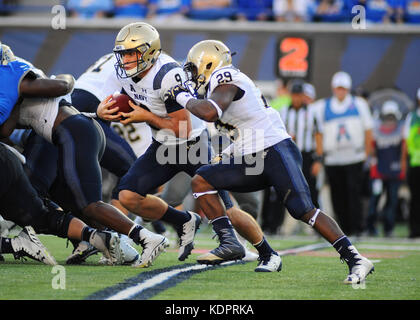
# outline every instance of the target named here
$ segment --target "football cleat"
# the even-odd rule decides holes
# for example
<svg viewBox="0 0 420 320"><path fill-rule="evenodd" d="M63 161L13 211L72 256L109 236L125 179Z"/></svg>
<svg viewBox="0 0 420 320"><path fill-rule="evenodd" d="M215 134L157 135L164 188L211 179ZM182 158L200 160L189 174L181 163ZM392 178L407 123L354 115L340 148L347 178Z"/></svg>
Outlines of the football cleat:
<svg viewBox="0 0 420 320"><path fill-rule="evenodd" d="M249 262L252 261L257 261L259 257L260 256L256 253L249 250L245 247L245 255L243 259L241 260Z"/></svg>
<svg viewBox="0 0 420 320"><path fill-rule="evenodd" d="M143 253L142 251L141 259L131 265L134 267L146 268L152 265L153 261L169 246L169 242L167 238L161 235L148 232L146 237L145 237L140 240L140 244L143 248Z"/></svg>
<svg viewBox="0 0 420 320"><path fill-rule="evenodd" d="M374 266L372 262L366 258L360 255L359 255L355 257L359 259L356 262L352 267L347 277L344 281L345 284L359 284L365 281L366 277L371 273L374 271Z"/></svg>
<svg viewBox="0 0 420 320"><path fill-rule="evenodd" d="M125 235L120 234L120 248L123 256L122 263L124 265L128 265L136 263L140 258L140 256L136 249L131 246L130 242L132 242L130 238ZM102 256L98 262L99 264L108 265L110 264L110 261L104 256Z"/></svg>
<svg viewBox="0 0 420 320"><path fill-rule="evenodd" d="M272 253L269 255L262 256L258 258L259 262L258 266L256 267L255 272L273 272L277 271L277 272L281 271L282 267L282 262L281 258L278 254Z"/></svg>
<svg viewBox="0 0 420 320"><path fill-rule="evenodd" d="M214 249L209 252L202 255L197 258L197 262L201 264L208 264L212 265L219 264L226 261L237 260L242 259L245 255L245 249L240 243L236 237L233 229L226 228L221 230L218 234L220 243L218 247Z"/></svg>
<svg viewBox="0 0 420 320"><path fill-rule="evenodd" d="M38 238L33 228L29 226L25 226L16 238L11 239L11 244L14 251L13 256L14 254L15 259L26 257L42 262L48 265L57 265L57 262L47 249L41 242Z"/></svg>
<svg viewBox="0 0 420 320"><path fill-rule="evenodd" d="M178 254L178 260L183 261L189 256L191 252L194 247L194 238L196 233L199 228L201 221L200 217L197 213L186 211L190 214L191 218L190 220L183 224L182 233L179 235L180 239L179 238L180 244Z"/></svg>
<svg viewBox="0 0 420 320"><path fill-rule="evenodd" d="M78 245L73 251L71 255L67 257L66 262L66 264L71 265L79 265L86 261L86 259L92 255L96 254L100 251L99 250L89 243L85 241L81 241Z"/></svg>
<svg viewBox="0 0 420 320"><path fill-rule="evenodd" d="M132 240L128 237L125 235L120 235L120 247L123 254L123 264L127 265L128 264L133 264L140 260L140 256L138 252L131 244Z"/></svg>
<svg viewBox="0 0 420 320"><path fill-rule="evenodd" d="M100 231L95 230L92 234L89 242L100 251L102 252L104 256L108 259L108 265L117 265L123 263L123 254L120 247L120 238L116 232Z"/></svg>

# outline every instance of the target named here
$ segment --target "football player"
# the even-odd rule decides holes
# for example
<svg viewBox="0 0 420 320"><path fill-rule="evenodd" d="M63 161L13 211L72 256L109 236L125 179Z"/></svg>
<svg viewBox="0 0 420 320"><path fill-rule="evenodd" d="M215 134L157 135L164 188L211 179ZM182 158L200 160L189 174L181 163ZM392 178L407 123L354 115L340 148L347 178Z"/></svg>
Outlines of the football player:
<svg viewBox="0 0 420 320"><path fill-rule="evenodd" d="M119 179L125 175L138 156L142 155L151 142L151 134L150 127L144 123L136 123L124 125L117 123L113 123L111 128L110 123L98 118L96 119L104 131L106 139L106 145L103 157L100 162L101 166L113 174ZM71 96L73 106L81 112L95 113L98 105L108 94L116 92L120 92L122 88L115 74L115 67L116 59L114 53L104 55L100 58L91 66L76 80L73 92ZM92 247L81 242L75 250L68 260L77 263L83 262L85 256L87 257L92 251ZM111 204L120 209L123 213L128 214L128 211L118 202L118 193L113 190L111 196ZM156 221L152 223L155 232L162 234L166 231L164 226L160 221ZM123 235L120 243L124 244L127 239ZM131 248L128 245L123 248ZM130 255L126 251L125 256Z"/></svg>
<svg viewBox="0 0 420 320"><path fill-rule="evenodd" d="M197 214L177 210L158 198L150 195L150 191L163 184L182 171L192 176L199 167L209 162L211 154L206 124L195 116L190 116L189 112L174 100L169 99L165 100L165 93L176 84L183 84L186 79L181 66L172 58L161 51L160 36L156 29L147 23L138 22L130 24L122 28L116 38L114 51L117 58L116 71L123 89L138 105L130 102L133 111L128 113L118 112L110 96L100 103L97 112L98 116L108 121L118 121L124 124L136 122L145 122L152 128L153 142L142 156L138 158L127 174L121 180L119 187L119 200L129 210L149 220L159 219L176 226L190 222L189 227L195 231L200 223L200 218ZM227 191L219 191L228 212L238 232L250 242L258 246L258 252L274 252L265 239L259 226L251 216L239 209L233 207ZM228 227L216 220L211 222L218 237L232 244L224 255L227 260L242 259L246 253L244 247L235 240L236 236L230 223ZM187 257L192 248L193 237L185 240L181 233L186 231L178 228L182 246L186 240L190 249L186 253L180 250L178 259L182 261ZM173 156L165 159L165 154Z"/></svg>
<svg viewBox="0 0 420 320"><path fill-rule="evenodd" d="M75 203L84 216L93 221L118 232L129 236L136 244L140 244L144 248L138 267L148 267L168 245L168 241L165 237L155 234L136 224L115 207L101 201L102 194L101 173L99 164L104 148L104 136L103 131L97 122L93 119L79 113L64 97L73 91L74 79L71 75L64 75L55 79L49 79L40 71L33 68L28 64L15 58L12 51L7 46L2 46L3 52L1 57L2 69L2 83L7 82L8 88L2 88L2 102L0 106L2 116L0 120L2 125L1 132L4 136L10 135L17 123L31 128L39 135L58 148L58 175L72 195ZM18 105L14 107L18 100L22 100Z"/></svg>
<svg viewBox="0 0 420 320"><path fill-rule="evenodd" d="M185 68L189 78L194 83L196 91L203 87L206 89L206 99L197 99L184 87L178 85L167 92L168 99L174 99L181 105L198 117L209 122L213 122L221 130L229 128L237 133L232 136L233 143L223 152L224 156L220 162L201 167L193 178L192 185L193 191L202 209L212 219L221 219L225 214L215 191L223 189L242 192L251 191L273 186L292 216L310 225L332 244L349 267L349 273L344 283L360 283L374 268L372 262L362 256L343 233L335 221L313 205L308 185L301 171L302 159L300 152L288 134L280 117L267 104L260 91L248 77L232 65L231 51L224 43L214 40L206 40L198 43L191 48L186 59ZM221 258L227 244L223 240L219 247L199 257L198 262L206 264ZM278 258L273 254L260 261L260 267L272 264ZM260 168L259 172L251 171L253 166Z"/></svg>

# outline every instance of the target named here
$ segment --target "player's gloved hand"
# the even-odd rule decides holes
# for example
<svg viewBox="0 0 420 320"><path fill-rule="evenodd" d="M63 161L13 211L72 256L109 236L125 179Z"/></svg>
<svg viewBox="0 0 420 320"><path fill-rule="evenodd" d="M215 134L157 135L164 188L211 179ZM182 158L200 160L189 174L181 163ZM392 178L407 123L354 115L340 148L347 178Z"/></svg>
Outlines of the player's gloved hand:
<svg viewBox="0 0 420 320"><path fill-rule="evenodd" d="M182 86L180 85L176 85L170 89L165 93L164 98L165 101L169 99L171 100L175 100L176 101L177 96L182 93L185 93L190 94L188 90Z"/></svg>
<svg viewBox="0 0 420 320"><path fill-rule="evenodd" d="M210 162L212 164L216 164L220 163L223 159L223 155L222 154L218 154L212 158Z"/></svg>

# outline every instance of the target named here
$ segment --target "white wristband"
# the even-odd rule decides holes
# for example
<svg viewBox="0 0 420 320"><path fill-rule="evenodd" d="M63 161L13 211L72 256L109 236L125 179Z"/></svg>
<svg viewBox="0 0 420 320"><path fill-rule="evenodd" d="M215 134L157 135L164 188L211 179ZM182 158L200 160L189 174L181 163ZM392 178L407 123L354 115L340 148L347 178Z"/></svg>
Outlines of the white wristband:
<svg viewBox="0 0 420 320"><path fill-rule="evenodd" d="M176 97L176 102L182 106L182 107L186 108L186 106L189 100L191 99L195 99L191 94L187 92L185 92L178 94Z"/></svg>
<svg viewBox="0 0 420 320"><path fill-rule="evenodd" d="M217 112L218 116L218 118L221 118L223 113L222 109L218 106L216 102L211 99L207 99L207 101L209 101L215 108Z"/></svg>

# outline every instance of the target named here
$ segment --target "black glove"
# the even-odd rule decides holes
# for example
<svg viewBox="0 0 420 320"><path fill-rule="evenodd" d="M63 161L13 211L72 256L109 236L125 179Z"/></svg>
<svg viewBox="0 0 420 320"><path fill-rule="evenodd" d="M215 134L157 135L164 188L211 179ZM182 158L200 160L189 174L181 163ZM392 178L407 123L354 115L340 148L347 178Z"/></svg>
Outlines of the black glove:
<svg viewBox="0 0 420 320"><path fill-rule="evenodd" d="M170 89L165 93L164 98L165 101L169 99L172 100L176 101L176 97L181 93L189 93L189 91L187 89L180 85L176 85Z"/></svg>

